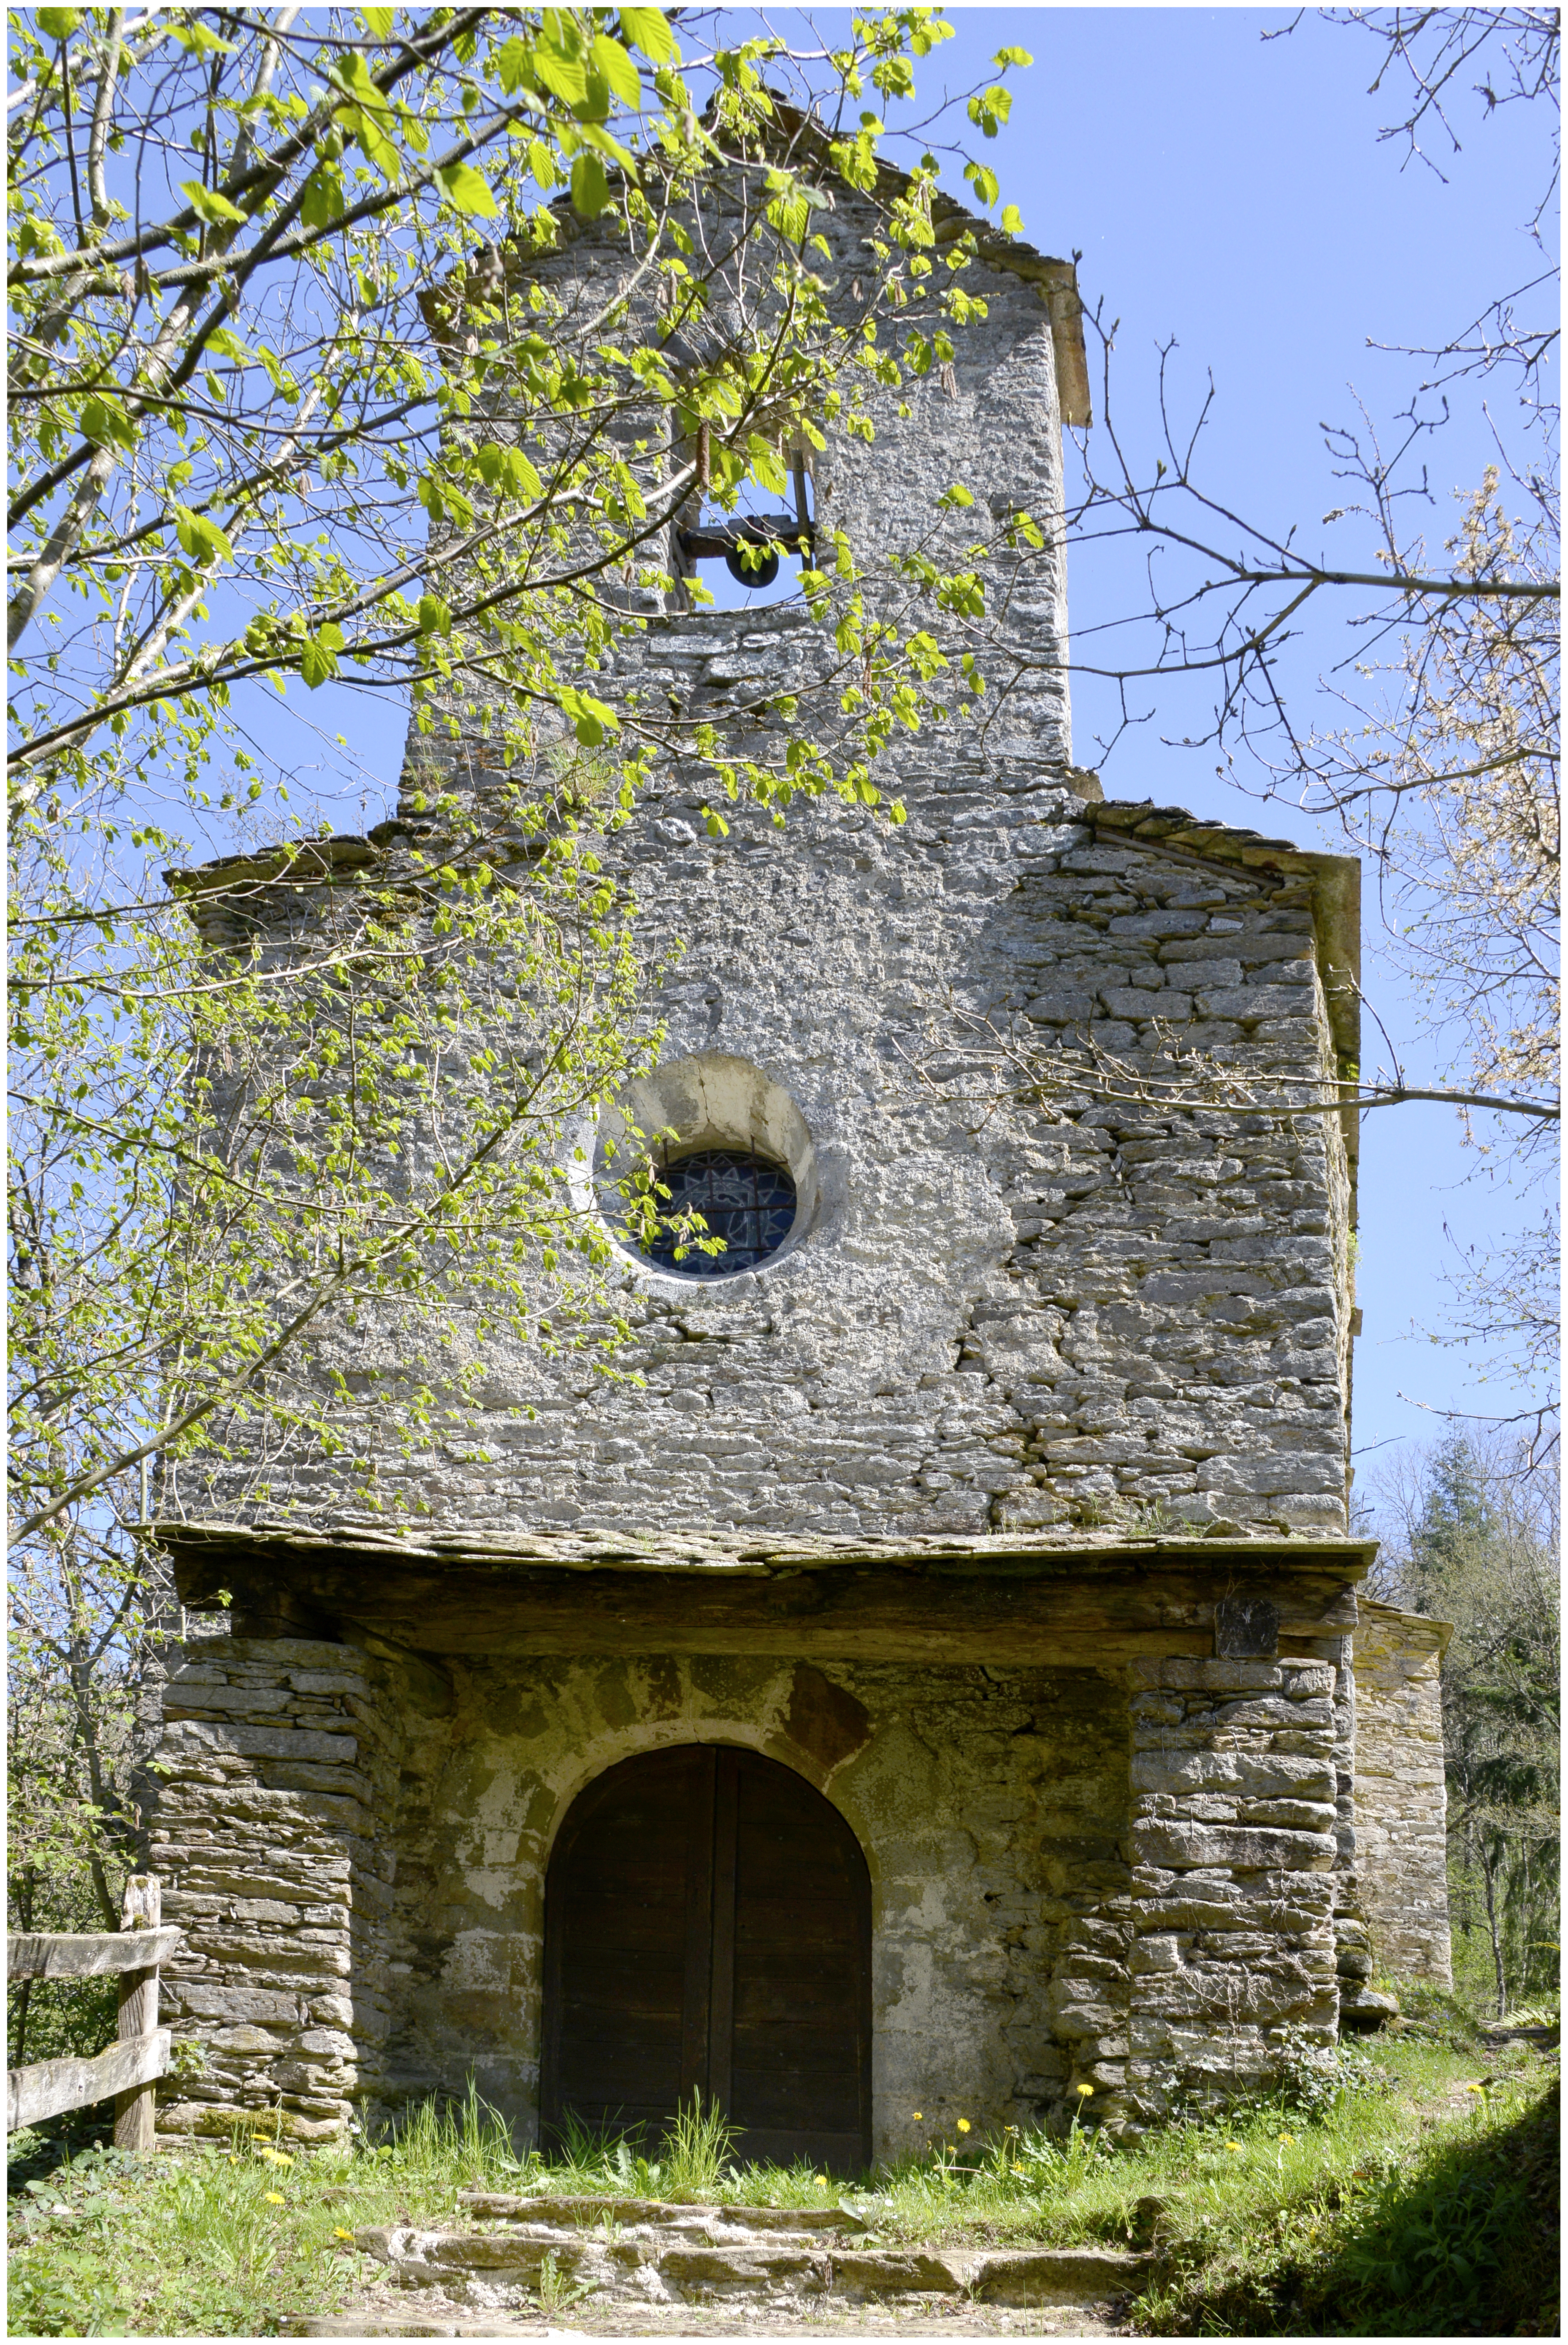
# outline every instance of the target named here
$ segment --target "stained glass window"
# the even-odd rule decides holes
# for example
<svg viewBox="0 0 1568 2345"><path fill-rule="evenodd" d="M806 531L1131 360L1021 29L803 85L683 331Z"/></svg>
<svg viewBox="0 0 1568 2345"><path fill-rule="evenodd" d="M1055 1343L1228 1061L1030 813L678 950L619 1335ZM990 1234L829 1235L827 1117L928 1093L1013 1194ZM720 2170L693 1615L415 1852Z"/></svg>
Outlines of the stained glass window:
<svg viewBox="0 0 1568 2345"><path fill-rule="evenodd" d="M734 1149L701 1149L661 1166L659 1180L672 1193L661 1209L665 1214L699 1213L709 1234L725 1241L722 1253L702 1252L690 1237L682 1241L666 1229L650 1246L639 1249L645 1259L684 1274L713 1277L752 1267L776 1253L789 1234L796 1213L796 1190L788 1170L753 1152Z"/></svg>

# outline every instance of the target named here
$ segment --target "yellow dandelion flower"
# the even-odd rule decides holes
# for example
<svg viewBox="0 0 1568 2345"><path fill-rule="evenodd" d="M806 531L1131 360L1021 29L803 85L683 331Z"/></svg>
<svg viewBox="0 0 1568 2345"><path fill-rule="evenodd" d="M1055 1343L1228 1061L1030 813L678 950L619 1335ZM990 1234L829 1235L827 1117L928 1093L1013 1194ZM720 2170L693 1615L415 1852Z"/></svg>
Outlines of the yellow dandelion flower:
<svg viewBox="0 0 1568 2345"><path fill-rule="evenodd" d="M268 2147L259 2149L258 2156L263 2161L286 2167L289 2167L294 2162L292 2157L276 2148Z"/></svg>
<svg viewBox="0 0 1568 2345"><path fill-rule="evenodd" d="M1225 2146L1228 2151L1235 2153L1242 2150L1242 2144L1235 2140L1227 2140Z"/></svg>
<svg viewBox="0 0 1568 2345"><path fill-rule="evenodd" d="M919 2111L913 2112L913 2121L916 2123L924 2123L923 2113Z"/></svg>
<svg viewBox="0 0 1568 2345"><path fill-rule="evenodd" d="M282 2194L269 2191L264 2195L267 2203L281 2206L287 2203Z"/></svg>
<svg viewBox="0 0 1568 2345"><path fill-rule="evenodd" d="M1027 2171L1022 2166L1015 2164L1012 2168L1012 2172L1018 2177L1027 2178Z"/></svg>
<svg viewBox="0 0 1568 2345"><path fill-rule="evenodd" d="M353 2237L352 2231L340 2227L334 2228L333 2238L342 2240L351 2240Z"/></svg>
<svg viewBox="0 0 1568 2345"><path fill-rule="evenodd" d="M1079 2084L1076 2088L1077 2095L1082 2097L1091 2096L1095 2088L1089 2084L1085 2082Z"/></svg>
<svg viewBox="0 0 1568 2345"><path fill-rule="evenodd" d="M962 2134L967 2134L972 2128L969 2121L961 2117L956 2120L956 2130Z"/></svg>
<svg viewBox="0 0 1568 2345"><path fill-rule="evenodd" d="M1471 2093L1479 2095L1483 2093L1484 2087L1477 2082L1469 2082L1466 2086L1466 2090Z"/></svg>
<svg viewBox="0 0 1568 2345"><path fill-rule="evenodd" d="M828 2185L828 2178L825 2175L820 2174L814 2178L815 2187L825 2188Z"/></svg>

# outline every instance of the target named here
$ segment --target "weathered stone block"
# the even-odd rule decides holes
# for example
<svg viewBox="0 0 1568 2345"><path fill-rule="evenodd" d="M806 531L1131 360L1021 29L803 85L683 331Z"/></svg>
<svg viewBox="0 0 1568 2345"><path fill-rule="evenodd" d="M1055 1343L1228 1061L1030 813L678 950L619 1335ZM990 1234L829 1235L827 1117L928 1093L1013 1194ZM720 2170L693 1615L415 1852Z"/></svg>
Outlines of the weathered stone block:
<svg viewBox="0 0 1568 2345"><path fill-rule="evenodd" d="M1156 1660L1135 1660L1128 1670L1133 1683L1172 1692L1191 1690L1226 1694L1273 1690L1287 1682L1280 1665L1269 1660L1210 1660L1184 1657Z"/></svg>
<svg viewBox="0 0 1568 2345"><path fill-rule="evenodd" d="M1320 1803L1290 1800L1265 1800L1244 1802L1238 1810L1238 1823L1249 1826L1279 1826L1310 1832L1331 1832L1335 1822L1335 1811L1332 1802Z"/></svg>
<svg viewBox="0 0 1568 2345"><path fill-rule="evenodd" d="M219 2048L245 2053L275 2054L291 2039L291 2032L273 2033L255 2025L238 2025L217 2029L206 2039L209 2044Z"/></svg>
<svg viewBox="0 0 1568 2345"><path fill-rule="evenodd" d="M1154 1820L1135 1822L1132 1828L1135 1861L1179 1870L1212 1866L1257 1871L1327 1869L1333 1864L1334 1848L1331 1832L1268 1831Z"/></svg>
<svg viewBox="0 0 1568 2345"><path fill-rule="evenodd" d="M305 2014L298 1995L238 1985L223 1985L181 1980L177 1989L178 2007L194 2016L206 2016L231 2022L250 2021L259 2025L269 2024L293 2028L301 2023Z"/></svg>
<svg viewBox="0 0 1568 2345"><path fill-rule="evenodd" d="M329 2056L336 2060L348 2061L353 2059L357 2049L354 2038L343 2029L321 2026L306 2029L298 2038L298 2049L304 2053L318 2056Z"/></svg>
<svg viewBox="0 0 1568 2345"><path fill-rule="evenodd" d="M298 1761L338 1762L350 1768L354 1765L359 1745L354 1736L287 1728L268 1728L214 1722L205 1723L176 1719L169 1733L177 1749L194 1744L221 1753L231 1753L248 1758L272 1757Z"/></svg>

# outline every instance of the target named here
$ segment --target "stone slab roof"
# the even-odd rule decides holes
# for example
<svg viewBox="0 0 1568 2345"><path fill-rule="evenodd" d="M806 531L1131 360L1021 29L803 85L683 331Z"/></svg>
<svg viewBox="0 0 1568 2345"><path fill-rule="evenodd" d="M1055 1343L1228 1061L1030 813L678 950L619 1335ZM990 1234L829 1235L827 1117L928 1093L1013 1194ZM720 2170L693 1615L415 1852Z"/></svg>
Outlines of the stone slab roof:
<svg viewBox="0 0 1568 2345"><path fill-rule="evenodd" d="M1205 1536L1155 1536L1140 1539L1113 1530L916 1536L863 1534L802 1540L748 1534L662 1531L641 1535L618 1529L531 1530L493 1537L468 1530L426 1530L400 1527L380 1517L338 1516L307 1521L289 1517L258 1517L248 1522L159 1520L149 1528L161 1545L192 1564L221 1552L262 1562L354 1554L419 1565L466 1565L575 1573L693 1571L748 1576L874 1567L896 1568L930 1575L1061 1576L1065 1570L1221 1565L1229 1552L1280 1568L1330 1569L1358 1577L1370 1568L1379 1548L1376 1540L1242 1531L1235 1526L1217 1526Z"/></svg>

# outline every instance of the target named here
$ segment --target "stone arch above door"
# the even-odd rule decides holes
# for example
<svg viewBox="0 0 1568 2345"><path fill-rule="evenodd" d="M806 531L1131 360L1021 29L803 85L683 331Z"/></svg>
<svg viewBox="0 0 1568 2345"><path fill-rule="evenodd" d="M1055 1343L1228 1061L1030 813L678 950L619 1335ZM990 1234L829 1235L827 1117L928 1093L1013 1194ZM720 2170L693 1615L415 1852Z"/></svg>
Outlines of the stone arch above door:
<svg viewBox="0 0 1568 2345"><path fill-rule="evenodd" d="M687 1743L633 1757L606 1771L577 1796L556 1837L546 1882L541 2114L545 2134L559 2133L569 2115L612 2132L656 2136L694 2093L721 2107L738 2128L740 2157L788 2164L803 2158L844 2174L861 2170L871 2159L871 1901L869 1872L857 1840L842 1815L795 1771L734 1744Z"/></svg>

